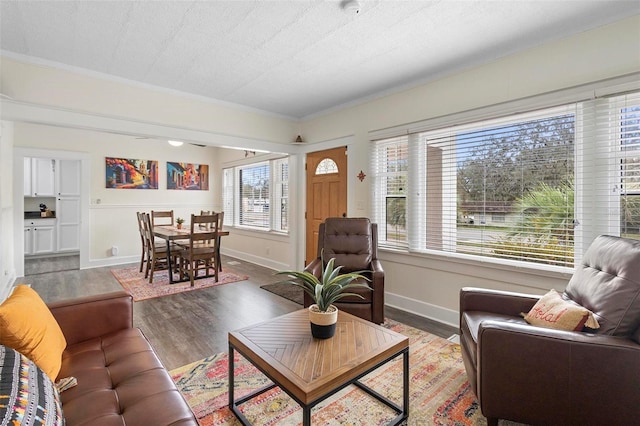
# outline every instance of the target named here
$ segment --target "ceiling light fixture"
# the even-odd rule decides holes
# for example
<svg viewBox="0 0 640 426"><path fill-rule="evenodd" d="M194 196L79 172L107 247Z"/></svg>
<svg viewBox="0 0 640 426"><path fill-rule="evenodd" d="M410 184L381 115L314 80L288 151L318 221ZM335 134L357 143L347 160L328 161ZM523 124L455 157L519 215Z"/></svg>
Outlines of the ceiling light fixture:
<svg viewBox="0 0 640 426"><path fill-rule="evenodd" d="M342 9L346 12L351 15L357 16L360 12L361 8L360 3L358 0L343 0L341 4Z"/></svg>
<svg viewBox="0 0 640 426"><path fill-rule="evenodd" d="M298 135L295 140L294 142L297 143L302 143L304 142L300 135Z"/></svg>
<svg viewBox="0 0 640 426"><path fill-rule="evenodd" d="M178 147L183 145L183 143L182 141L168 140L168 143L173 146Z"/></svg>

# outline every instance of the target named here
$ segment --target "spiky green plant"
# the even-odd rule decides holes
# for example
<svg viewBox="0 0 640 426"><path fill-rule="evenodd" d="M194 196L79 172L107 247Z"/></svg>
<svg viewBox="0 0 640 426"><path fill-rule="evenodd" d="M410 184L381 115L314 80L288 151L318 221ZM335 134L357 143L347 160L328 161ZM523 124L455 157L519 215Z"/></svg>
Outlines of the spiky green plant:
<svg viewBox="0 0 640 426"><path fill-rule="evenodd" d="M335 258L331 258L328 262L322 273L320 278L307 271L278 271L276 274L284 275L300 281L285 281L288 283L302 288L314 301L317 304L320 311L326 312L331 304L344 297L353 296L364 299L364 297L358 294L345 291L355 288L366 288L371 289L366 283L353 283L354 280L359 279L370 280L361 274L368 271L359 271L351 273L339 274L343 266L334 267Z"/></svg>

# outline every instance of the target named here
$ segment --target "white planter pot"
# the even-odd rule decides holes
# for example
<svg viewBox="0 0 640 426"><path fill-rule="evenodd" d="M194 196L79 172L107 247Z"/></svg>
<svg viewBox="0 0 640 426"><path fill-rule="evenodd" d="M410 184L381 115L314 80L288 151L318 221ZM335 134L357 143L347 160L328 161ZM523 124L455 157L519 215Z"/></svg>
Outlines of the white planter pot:
<svg viewBox="0 0 640 426"><path fill-rule="evenodd" d="M317 305L315 304L309 306L309 317L311 325L311 329L313 337L324 339L332 337L335 333L338 314L338 310L334 305L330 305L329 309L325 312L320 311Z"/></svg>

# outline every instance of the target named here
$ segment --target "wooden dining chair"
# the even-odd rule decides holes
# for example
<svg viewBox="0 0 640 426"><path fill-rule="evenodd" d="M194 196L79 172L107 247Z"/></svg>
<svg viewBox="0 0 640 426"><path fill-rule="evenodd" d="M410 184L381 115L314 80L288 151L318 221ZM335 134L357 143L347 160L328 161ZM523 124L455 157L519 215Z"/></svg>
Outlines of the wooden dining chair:
<svg viewBox="0 0 640 426"><path fill-rule="evenodd" d="M207 211L201 210L201 215L217 215L217 230L222 232L223 227L224 215L223 211L217 213L214 211ZM217 249L216 260L217 266L219 271L222 272L222 265L220 253L221 238L222 237L218 236L217 240ZM201 229L205 227L210 229L211 224L200 224Z"/></svg>
<svg viewBox="0 0 640 426"><path fill-rule="evenodd" d="M151 210L151 226L166 225L174 226L174 214L173 210L167 211L155 211Z"/></svg>
<svg viewBox="0 0 640 426"><path fill-rule="evenodd" d="M191 217L189 245L184 247L181 258L181 279L188 275L193 288L194 282L198 275L198 271L204 269L205 271L205 276L210 276L209 271L212 267L214 271L215 282L219 280L217 252L218 238L218 215L193 215L192 213ZM210 224L210 228L205 230L200 229L200 224Z"/></svg>
<svg viewBox="0 0 640 426"><path fill-rule="evenodd" d="M142 249L141 256L139 272L142 272L145 262L148 262L148 252L145 234L144 223L144 219L143 215L146 213L140 212L136 212L139 234L140 234L141 244Z"/></svg>
<svg viewBox="0 0 640 426"><path fill-rule="evenodd" d="M153 233L153 228L150 216L149 214L143 213L145 240L147 251L147 264L145 272L145 278L149 277L149 283L153 283L154 272L158 270L167 270L169 266L167 244L156 243ZM171 245L171 259L174 265L178 268L180 264L180 259L183 252L182 248L176 245Z"/></svg>

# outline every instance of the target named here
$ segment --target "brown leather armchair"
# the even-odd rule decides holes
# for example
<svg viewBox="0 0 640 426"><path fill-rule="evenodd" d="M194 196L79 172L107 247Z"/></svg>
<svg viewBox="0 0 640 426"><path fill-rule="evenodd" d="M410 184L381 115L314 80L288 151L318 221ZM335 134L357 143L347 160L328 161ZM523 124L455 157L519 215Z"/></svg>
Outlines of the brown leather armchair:
<svg viewBox="0 0 640 426"><path fill-rule="evenodd" d="M368 271L364 275L371 280L368 284L371 289L361 288L356 288L350 291L362 295L364 299L353 297L345 297L335 304L339 309L375 323L380 324L384 322L384 272L377 256L377 224L371 223L368 218L328 218L319 226L318 241L318 255L305 269L319 278L328 259L335 258L335 266L343 266L341 272ZM304 307L310 306L313 302L305 292L304 299ZM321 253L323 253L325 265L322 264Z"/></svg>
<svg viewBox="0 0 640 426"><path fill-rule="evenodd" d="M623 425L636 424L640 418L640 241L600 235L591 245L566 288L564 296L593 312L601 327L594 331L565 331L528 325L520 315L529 311L540 297L501 291L465 288L460 292L460 324L462 356L470 384L478 399L482 413L487 417L489 425L497 425L498 418L538 425Z"/></svg>

